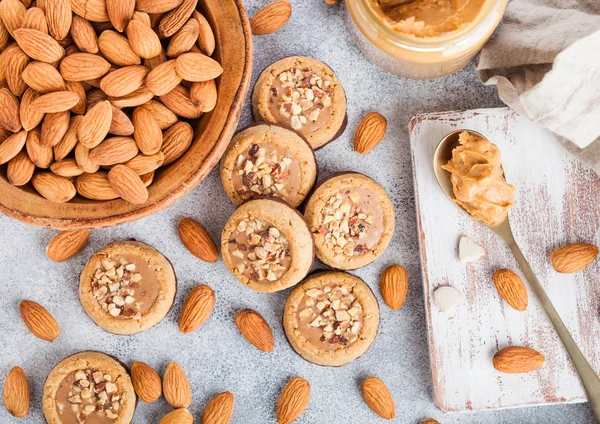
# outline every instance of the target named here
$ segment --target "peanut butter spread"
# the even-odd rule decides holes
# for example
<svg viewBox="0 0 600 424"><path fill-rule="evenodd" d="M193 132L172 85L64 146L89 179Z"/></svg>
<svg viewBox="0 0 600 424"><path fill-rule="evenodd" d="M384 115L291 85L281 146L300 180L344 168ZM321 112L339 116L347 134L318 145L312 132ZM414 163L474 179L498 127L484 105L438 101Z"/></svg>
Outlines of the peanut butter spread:
<svg viewBox="0 0 600 424"><path fill-rule="evenodd" d="M452 151L452 159L442 168L451 173L451 179L456 203L461 206L476 219L481 221L490 226L494 226L503 222L507 217L509 208L514 204L514 193L515 187L505 182L503 171L501 164L499 150L497 146L485 139L463 131L459 136L459 146Z"/></svg>
<svg viewBox="0 0 600 424"><path fill-rule="evenodd" d="M473 22L481 11L486 0L368 0L371 4L376 13L380 14L385 22L398 32L420 38L440 37L459 30Z"/></svg>

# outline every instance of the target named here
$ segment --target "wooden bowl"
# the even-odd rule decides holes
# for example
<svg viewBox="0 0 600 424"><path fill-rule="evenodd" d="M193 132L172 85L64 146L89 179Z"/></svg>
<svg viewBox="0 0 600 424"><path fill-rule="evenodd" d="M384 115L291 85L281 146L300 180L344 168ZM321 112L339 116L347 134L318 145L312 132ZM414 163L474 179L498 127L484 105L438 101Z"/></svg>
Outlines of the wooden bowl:
<svg viewBox="0 0 600 424"><path fill-rule="evenodd" d="M222 64L225 73L217 80L218 100L215 110L202 116L195 126L194 140L190 148L178 161L157 171L153 183L149 188L149 197L147 203L135 205L120 199L109 201L93 201L77 196L68 203L55 203L47 200L37 194L31 185L20 187L13 186L7 181L5 169L0 169L0 212L29 224L61 229L98 228L130 222L168 207L184 196L206 177L220 159L235 131L249 88L252 71L253 47L249 21L241 0L203 0L198 8L211 24L216 37L216 49L213 57Z"/></svg>

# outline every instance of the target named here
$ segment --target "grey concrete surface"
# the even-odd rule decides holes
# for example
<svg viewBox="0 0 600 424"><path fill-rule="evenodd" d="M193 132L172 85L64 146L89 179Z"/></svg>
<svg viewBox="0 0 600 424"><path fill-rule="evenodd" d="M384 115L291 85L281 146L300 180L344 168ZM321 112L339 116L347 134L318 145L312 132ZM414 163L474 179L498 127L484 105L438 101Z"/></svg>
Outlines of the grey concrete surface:
<svg viewBox="0 0 600 424"><path fill-rule="evenodd" d="M45 377L52 367L65 356L83 350L99 350L116 356L125 363L143 360L161 372L171 359L181 363L192 384L194 401L190 409L199 423L203 408L212 396L228 389L235 394L234 424L275 424L274 411L279 392L290 377L298 374L309 381L313 390L309 407L297 422L305 424L338 423L358 424L384 422L370 411L361 399L359 384L366 376L377 375L387 383L397 404L397 423L415 424L430 416L444 423L593 423L593 416L585 404L445 415L433 405L417 238L407 124L415 113L501 106L494 89L480 85L471 66L454 75L436 81L411 81L384 73L366 60L348 37L344 19L344 6L329 7L320 0L292 0L294 12L290 22L276 34L255 38L255 80L260 70L275 60L290 55L308 55L323 60L337 72L347 92L349 123L346 134L317 153L322 178L333 172L347 169L363 172L384 185L394 202L397 214L396 233L386 254L373 264L355 272L373 288L379 300L378 277L386 266L399 262L409 271L410 287L406 304L400 311L392 311L381 302L381 325L378 337L367 354L341 369L323 368L307 363L292 351L283 334L281 320L284 302L290 290L269 295L256 293L243 286L230 275L222 262L211 264L201 262L184 249L177 236L176 224L183 216L190 216L205 224L216 239L233 208L223 192L216 170L184 199L168 209L131 224L94 231L86 248L72 260L55 265L44 254L46 244L57 232L28 226L0 215L0 281L4 289L0 298L0 380L14 364L24 368L32 385L32 411L21 423L42 423L41 396ZM173 311L155 328L135 336L121 337L106 333L94 325L81 308L77 294L78 276L88 256L109 242L132 238L154 245L172 261L179 278L179 289ZM208 284L217 292L216 311L201 329L187 336L178 332L177 319L186 295L198 283ZM258 310L271 325L275 335L275 351L270 354L261 353L242 338L234 324L235 312L248 307ZM54 343L43 342L30 334L19 317L18 304L23 298L38 301L49 309L61 324L62 334ZM360 156L352 151L352 137L361 116L375 109L388 118L389 127L383 143L369 155ZM155 423L170 409L163 399L152 405L139 403L133 423ZM253 14L267 0L246 0L248 11ZM0 423L17 422L0 407ZM247 104L240 125L252 122Z"/></svg>

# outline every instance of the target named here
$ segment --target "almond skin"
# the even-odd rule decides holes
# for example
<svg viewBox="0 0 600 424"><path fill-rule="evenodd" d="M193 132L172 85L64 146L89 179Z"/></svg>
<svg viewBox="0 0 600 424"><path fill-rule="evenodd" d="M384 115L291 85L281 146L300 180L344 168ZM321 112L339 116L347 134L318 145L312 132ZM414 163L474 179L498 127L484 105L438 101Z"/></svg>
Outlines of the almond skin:
<svg viewBox="0 0 600 424"><path fill-rule="evenodd" d="M223 73L223 69L219 63L213 59L200 53L188 52L178 56L176 60L176 69L178 76L187 81L200 82L215 79Z"/></svg>
<svg viewBox="0 0 600 424"><path fill-rule="evenodd" d="M4 388L3 399L6 410L12 415L17 418L22 418L26 416L30 407L30 390L28 381L25 373L23 369L17 366L16 366L11 369L6 378Z"/></svg>
<svg viewBox="0 0 600 424"><path fill-rule="evenodd" d="M236 317L236 325L243 336L253 345L258 349L264 352L272 352L274 348L274 338L270 327L263 317L255 311L248 309L239 312Z"/></svg>
<svg viewBox="0 0 600 424"><path fill-rule="evenodd" d="M34 61L29 63L23 72L22 77L29 87L40 93L45 94L54 91L61 91L66 89L65 82L63 78L56 68L50 64L42 62L38 62Z"/></svg>
<svg viewBox="0 0 600 424"><path fill-rule="evenodd" d="M27 88L20 100L20 106L17 101L16 105L19 109L17 115L10 115L15 112L8 109L4 99L3 98L3 89L0 90L0 126L5 127L2 122L8 118L9 119L21 119L17 126L21 124L25 130L30 131L37 127L42 121L44 117L44 113L35 111L31 108L31 103L41 96L40 94L31 88ZM14 123L17 121L11 121Z"/></svg>
<svg viewBox="0 0 600 424"><path fill-rule="evenodd" d="M169 109L161 103L155 100L152 100L147 103L141 106L142 107L150 111L162 130L166 130L178 122L177 116Z"/></svg>
<svg viewBox="0 0 600 424"><path fill-rule="evenodd" d="M216 43L214 33L209 23L205 17L199 12L196 10L192 13L192 17L197 21L199 28L198 45L203 53L208 56L212 56L215 49Z"/></svg>
<svg viewBox="0 0 600 424"><path fill-rule="evenodd" d="M43 340L52 341L59 337L60 333L60 329L55 319L44 307L35 302L28 300L22 300L19 307L21 316L28 329L37 337Z"/></svg>
<svg viewBox="0 0 600 424"><path fill-rule="evenodd" d="M147 75L146 82L147 87L155 96L160 96L168 93L181 83L182 79L176 72L176 60L169 60L157 66Z"/></svg>
<svg viewBox="0 0 600 424"><path fill-rule="evenodd" d="M192 14L196 7L198 0L183 0L183 2L176 8L167 13L161 20L158 27L158 31L162 37L169 37L175 34L185 23Z"/></svg>
<svg viewBox="0 0 600 424"><path fill-rule="evenodd" d="M401 265L392 265L386 269L382 275L380 284L382 296L385 302L391 309L396 310L400 309L403 305L406 299L408 290L408 279L406 271Z"/></svg>
<svg viewBox="0 0 600 424"><path fill-rule="evenodd" d="M505 373L514 374L530 372L536 370L542 366L545 360L544 356L540 353L533 349L517 346L509 346L497 352L496 353L493 358L493 365L496 370Z"/></svg>
<svg viewBox="0 0 600 424"><path fill-rule="evenodd" d="M48 26L45 14L40 8L36 7L30 7L24 17L22 23L22 28L26 28L35 29L46 34L49 34Z"/></svg>
<svg viewBox="0 0 600 424"><path fill-rule="evenodd" d="M53 38L60 40L64 39L68 34L72 23L71 2L68 0L43 0L43 7L49 31Z"/></svg>
<svg viewBox="0 0 600 424"><path fill-rule="evenodd" d="M149 71L149 69L142 65L133 65L118 69L110 73L103 78L100 83L100 87L108 96L121 97L129 94L141 87Z"/></svg>
<svg viewBox="0 0 600 424"><path fill-rule="evenodd" d="M133 362L131 369L131 376L133 385L136 393L141 400L146 403L153 403L161 397L162 393L162 382L160 377L156 371L147 364L140 362Z"/></svg>
<svg viewBox="0 0 600 424"><path fill-rule="evenodd" d="M226 424L230 423L233 414L234 404L234 395L230 392L224 392L217 395L209 401L203 413L201 422L204 424Z"/></svg>
<svg viewBox="0 0 600 424"><path fill-rule="evenodd" d="M288 0L279 0L269 4L258 10L250 20L251 27L253 35L266 35L277 31L288 21L292 13L292 7Z"/></svg>
<svg viewBox="0 0 600 424"><path fill-rule="evenodd" d="M75 196L76 190L73 184L69 179L47 172L41 172L35 174L32 179L32 184L38 193L48 200L59 203L67 202Z"/></svg>
<svg viewBox="0 0 600 424"><path fill-rule="evenodd" d="M513 308L518 311L525 311L528 304L528 294L525 285L518 275L512 271L507 269L503 269L495 272L493 276L493 282L501 297Z"/></svg>
<svg viewBox="0 0 600 424"><path fill-rule="evenodd" d="M0 16L2 16L2 20L5 27L8 31L10 35L14 37L14 32L18 29L22 27L22 22L26 14L27 10L24 4L17 0L9 0L0 2Z"/></svg>
<svg viewBox="0 0 600 424"><path fill-rule="evenodd" d="M89 159L96 164L102 166L110 166L126 162L134 157L138 154L139 150L133 138L129 137L123 137L119 136L105 139L103 142L89 152Z"/></svg>
<svg viewBox="0 0 600 424"><path fill-rule="evenodd" d="M86 229L87 230L80 230L64 231L60 233L51 240L47 246L46 251L47 257L56 262L61 262L71 258L81 251L86 244L89 238L90 231Z"/></svg>
<svg viewBox="0 0 600 424"><path fill-rule="evenodd" d="M53 63L59 61L65 54L64 48L53 38L49 35L34 29L23 28L14 31L14 37L17 42L23 51L32 59L48 63Z"/></svg>
<svg viewBox="0 0 600 424"><path fill-rule="evenodd" d="M157 34L152 29L152 28L142 22L135 20L129 22L127 29L127 37L133 51L142 58L147 59L152 58L160 54L163 49Z"/></svg>
<svg viewBox="0 0 600 424"><path fill-rule="evenodd" d="M53 146L54 156L56 161L60 161L64 159L68 156L78 143L77 130L83 118L83 115L76 115L70 119L69 125L65 134L59 143Z"/></svg>
<svg viewBox="0 0 600 424"><path fill-rule="evenodd" d="M166 52L167 56L172 57L176 57L183 53L190 51L198 39L199 30L198 23L194 18L190 18L171 39L167 47Z"/></svg>
<svg viewBox="0 0 600 424"><path fill-rule="evenodd" d="M60 72L65 80L74 81L87 81L102 77L104 75L110 70L110 63L101 56L89 53L75 53L69 55L62 60L60 66Z"/></svg>
<svg viewBox="0 0 600 424"><path fill-rule="evenodd" d="M136 4L136 0L106 0L107 13L113 26L120 32L123 32L132 18Z"/></svg>
<svg viewBox="0 0 600 424"><path fill-rule="evenodd" d="M185 409L177 409L172 411L163 417L157 424L192 424L194 421L192 414Z"/></svg>
<svg viewBox="0 0 600 424"><path fill-rule="evenodd" d="M136 9L143 12L155 14L168 12L176 8L181 4L183 0L137 0L136 5Z"/></svg>
<svg viewBox="0 0 600 424"><path fill-rule="evenodd" d="M163 135L159 125L154 118L151 112L144 108L138 107L133 111L132 118L134 129L133 137L140 151L147 155L151 155L157 153L160 149L163 142Z"/></svg>
<svg viewBox="0 0 600 424"><path fill-rule="evenodd" d="M212 111L216 105L217 101L217 87L214 79L209 81L201 82L194 82L190 89L190 97L195 107L199 109L202 112L206 113Z"/></svg>
<svg viewBox="0 0 600 424"><path fill-rule="evenodd" d="M110 19L106 7L106 0L71 0L71 7L74 13L88 20L95 22L109 22Z"/></svg>
<svg viewBox="0 0 600 424"><path fill-rule="evenodd" d="M358 153L365 154L371 151L380 143L384 136L387 128L387 121L382 115L376 112L371 112L364 117L360 123L355 134L354 141L354 150Z"/></svg>
<svg viewBox="0 0 600 424"><path fill-rule="evenodd" d="M57 113L67 111L76 106L79 101L79 96L75 93L71 91L58 91L42 95L31 103L32 110L43 113Z"/></svg>
<svg viewBox="0 0 600 424"><path fill-rule="evenodd" d="M108 178L115 191L125 200L134 204L141 204L146 202L148 198L148 190L136 172L125 165L119 164L113 167L108 173Z"/></svg>
<svg viewBox="0 0 600 424"><path fill-rule="evenodd" d="M41 128L40 144L45 147L53 147L60 143L64 136L67 132L70 125L70 112L67 110L61 112L51 113L47 113L44 117Z"/></svg>
<svg viewBox="0 0 600 424"><path fill-rule="evenodd" d="M193 140L194 133L192 127L186 122L178 122L170 127L163 135L163 142L161 149L165 156L163 166L172 163L178 159L187 151Z"/></svg>
<svg viewBox="0 0 600 424"><path fill-rule="evenodd" d="M124 164L131 169L139 175L143 175L154 171L162 165L164 161L164 155L162 151L158 151L158 152L152 155L144 155L142 154L138 155L129 161Z"/></svg>
<svg viewBox="0 0 600 424"><path fill-rule="evenodd" d="M99 51L97 36L93 27L89 21L76 15L72 18L71 31L71 36L75 44L76 44L80 51L95 54Z"/></svg>
<svg viewBox="0 0 600 424"><path fill-rule="evenodd" d="M3 141L0 145L0 164L6 163L18 155L18 154L22 149L26 142L27 138L27 132L23 130L18 132L11 135Z"/></svg>
<svg viewBox="0 0 600 424"><path fill-rule="evenodd" d="M363 381L361 388L362 390L362 395L365 402L376 414L385 419L390 420L395 418L396 414L395 404L388 388L378 377L370 377Z"/></svg>
<svg viewBox="0 0 600 424"><path fill-rule="evenodd" d="M573 273L581 270L586 267L595 260L598 254L598 248L594 245L586 243L577 243L564 246L553 251L550 257L552 265L557 272L562 273Z"/></svg>
<svg viewBox="0 0 600 424"><path fill-rule="evenodd" d="M40 144L40 131L37 127L27 133L26 148L29 157L36 166L40 168L48 168L51 164L53 160L53 151L52 147L45 147Z"/></svg>
<svg viewBox="0 0 600 424"><path fill-rule="evenodd" d="M180 238L185 247L195 256L207 262L216 262L218 259L218 250L216 245L210 235L202 225L196 221L190 218L184 218L179 222L178 229Z"/></svg>
<svg viewBox="0 0 600 424"><path fill-rule="evenodd" d="M21 128L21 122L19 116L19 101L9 89L5 88L0 88L0 126L12 132L18 132Z"/></svg>
<svg viewBox="0 0 600 424"><path fill-rule="evenodd" d="M77 193L82 196L89 199L103 201L116 199L120 197L118 193L114 190L108 178L108 174L104 172L97 172L93 173L85 173L78 177L76 181L76 185Z"/></svg>
<svg viewBox="0 0 600 424"><path fill-rule="evenodd" d="M62 160L54 162L50 167L50 169L54 174L68 178L77 177L85 172L80 168L78 166L75 158L67 158Z"/></svg>
<svg viewBox="0 0 600 424"><path fill-rule="evenodd" d="M192 401L192 396L190 384L182 368L175 362L170 362L165 371L163 378L163 390L164 396L168 403L174 408L186 408L190 406Z"/></svg>
<svg viewBox="0 0 600 424"><path fill-rule="evenodd" d="M177 115L189 119L198 119L203 113L200 109L196 107L191 99L189 90L181 85L178 85L177 87L168 93L160 96L160 99L164 105Z"/></svg>
<svg viewBox="0 0 600 424"><path fill-rule="evenodd" d="M284 388L279 398L276 410L276 418L279 424L290 424L300 416L309 404L310 398L310 385L307 381L300 377L293 377Z"/></svg>
<svg viewBox="0 0 600 424"><path fill-rule="evenodd" d="M8 162L6 173L8 179L11 184L15 186L22 186L28 183L31 179L35 170L35 164L30 159L25 149L24 149Z"/></svg>
<svg viewBox="0 0 600 424"><path fill-rule="evenodd" d="M6 83L11 92L16 95L21 95L26 90L27 86L22 77L23 72L30 60L30 58L17 46L10 45L6 50L6 57L2 60L3 70L5 75Z"/></svg>
<svg viewBox="0 0 600 424"><path fill-rule="evenodd" d="M104 140L110 129L112 121L112 104L107 100L98 102L87 111L78 127L77 131L79 142L89 149L91 149L97 146Z"/></svg>
<svg viewBox="0 0 600 424"><path fill-rule="evenodd" d="M139 65L141 62L141 57L135 53L131 47L127 38L121 34L111 30L104 30L98 39L99 48L103 55L108 60L118 66L122 66Z"/></svg>
<svg viewBox="0 0 600 424"><path fill-rule="evenodd" d="M179 320L179 330L185 334L188 334L199 328L210 316L214 308L215 302L215 295L213 290L207 285L199 285L191 291L183 307Z"/></svg>

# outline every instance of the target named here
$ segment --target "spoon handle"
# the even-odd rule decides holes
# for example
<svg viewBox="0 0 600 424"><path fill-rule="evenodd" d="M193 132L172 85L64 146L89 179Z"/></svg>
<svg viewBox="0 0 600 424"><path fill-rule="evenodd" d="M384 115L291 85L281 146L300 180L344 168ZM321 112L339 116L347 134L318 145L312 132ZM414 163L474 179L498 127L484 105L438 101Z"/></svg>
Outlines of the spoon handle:
<svg viewBox="0 0 600 424"><path fill-rule="evenodd" d="M554 327L568 353L586 392L589 403L598 423L600 423L600 379L596 374L578 347L552 304L543 287L538 280L520 249L514 240L507 241L522 271L529 283L531 288L539 300L543 308Z"/></svg>

